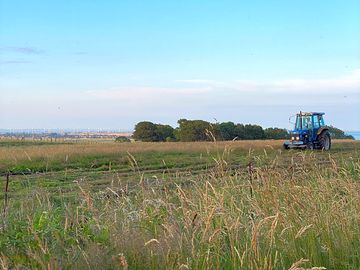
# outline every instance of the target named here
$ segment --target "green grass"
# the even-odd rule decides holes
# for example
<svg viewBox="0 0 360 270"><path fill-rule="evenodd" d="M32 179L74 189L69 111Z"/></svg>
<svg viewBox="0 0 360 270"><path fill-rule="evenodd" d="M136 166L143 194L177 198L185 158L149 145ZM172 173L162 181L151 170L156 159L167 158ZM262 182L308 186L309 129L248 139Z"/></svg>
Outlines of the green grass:
<svg viewBox="0 0 360 270"><path fill-rule="evenodd" d="M97 155L95 154L83 156L74 156L67 159L54 159L40 158L28 160L24 160L19 164L18 162L9 160L3 162L0 166L0 171L5 172L10 171L14 173L29 172L49 172L69 170L89 170L108 171L109 169L116 170L131 170L131 163L130 156L126 153L119 155L110 154L106 155ZM207 156L203 157L198 153L190 153L178 152L170 153L166 152L162 153L156 152L147 152L135 155L138 165L143 169L151 169L174 168L189 166L200 163L204 164L209 162L210 158Z"/></svg>
<svg viewBox="0 0 360 270"><path fill-rule="evenodd" d="M68 269L268 269L310 269L314 267L323 267L327 269L360 269L360 146L355 143L337 143L331 152L311 151L294 151L284 152L277 148L257 149L253 150L229 149L207 153L179 151L151 152L139 152L133 155L86 155L73 157L65 163L58 160L48 164L47 173L11 176L8 208L0 226L0 264L3 268ZM28 160L16 165L28 168L40 168L38 160ZM251 160L255 167L250 175L246 166ZM2 210L4 198L2 193L0 206Z"/></svg>
<svg viewBox="0 0 360 270"><path fill-rule="evenodd" d="M130 169L131 162L127 153L122 153L94 154L93 153L84 155L60 156L50 158L46 156L26 159L19 161L10 158L2 161L0 165L0 172L4 173L10 171L14 173L29 172L45 172L71 170L89 170L108 171L109 169L118 170L123 170ZM141 152L133 154L141 170L152 169L177 168L189 166L196 164L205 164L213 163L212 156L217 155L216 150L209 153L205 151L199 152L192 152L176 150L172 152L166 151L162 152L154 151ZM360 150L360 143L355 144L349 149L349 145L334 145L332 153L338 156L347 155ZM248 155L248 150L240 149L233 149L229 155L228 160L233 163L245 163L244 156ZM273 150L269 149L256 149L252 150L252 154L259 155L265 152L268 156L268 160L272 160L278 154L278 148ZM319 152L318 154L319 158L328 154ZM289 151L287 156L291 156L294 151Z"/></svg>

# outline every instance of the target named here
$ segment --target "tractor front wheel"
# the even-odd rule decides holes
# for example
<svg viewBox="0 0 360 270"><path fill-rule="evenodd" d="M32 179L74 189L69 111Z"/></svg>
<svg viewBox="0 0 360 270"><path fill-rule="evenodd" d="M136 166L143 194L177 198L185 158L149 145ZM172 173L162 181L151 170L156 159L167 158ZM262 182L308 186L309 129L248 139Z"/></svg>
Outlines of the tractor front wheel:
<svg viewBox="0 0 360 270"><path fill-rule="evenodd" d="M329 131L324 131L319 135L318 144L320 149L325 150L330 150L331 146L331 139Z"/></svg>
<svg viewBox="0 0 360 270"><path fill-rule="evenodd" d="M315 149L314 148L314 147L313 143L308 143L306 147L306 149L311 150Z"/></svg>

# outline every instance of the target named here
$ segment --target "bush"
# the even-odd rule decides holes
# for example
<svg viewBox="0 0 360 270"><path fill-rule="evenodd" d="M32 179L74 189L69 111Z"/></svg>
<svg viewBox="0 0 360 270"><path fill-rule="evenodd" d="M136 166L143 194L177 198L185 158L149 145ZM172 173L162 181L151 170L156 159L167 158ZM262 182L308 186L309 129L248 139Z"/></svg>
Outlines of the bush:
<svg viewBox="0 0 360 270"><path fill-rule="evenodd" d="M351 135L346 135L345 132L335 127L331 126L329 126L329 130L333 139L350 139L354 140L355 138Z"/></svg>
<svg viewBox="0 0 360 270"><path fill-rule="evenodd" d="M117 138L116 136L115 142L129 142L132 141L128 138L124 136L118 136Z"/></svg>

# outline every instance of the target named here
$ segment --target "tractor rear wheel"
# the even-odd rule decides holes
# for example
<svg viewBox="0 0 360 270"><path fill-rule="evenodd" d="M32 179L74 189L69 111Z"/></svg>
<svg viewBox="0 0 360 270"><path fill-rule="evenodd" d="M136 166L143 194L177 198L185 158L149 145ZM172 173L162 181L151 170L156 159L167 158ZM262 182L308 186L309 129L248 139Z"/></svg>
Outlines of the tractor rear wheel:
<svg viewBox="0 0 360 270"><path fill-rule="evenodd" d="M331 139L329 131L324 131L319 135L318 144L320 149L325 150L330 150L331 146Z"/></svg>

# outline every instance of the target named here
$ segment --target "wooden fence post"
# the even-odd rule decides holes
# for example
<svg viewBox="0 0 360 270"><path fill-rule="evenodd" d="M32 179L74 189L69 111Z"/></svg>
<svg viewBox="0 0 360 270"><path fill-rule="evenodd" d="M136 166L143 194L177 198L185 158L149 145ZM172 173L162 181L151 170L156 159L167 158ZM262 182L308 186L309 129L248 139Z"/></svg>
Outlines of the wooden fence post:
<svg viewBox="0 0 360 270"><path fill-rule="evenodd" d="M10 174L8 171L5 176L6 178L5 188L4 193L4 207L3 212L4 216L6 215L6 211L8 202L8 190L9 182Z"/></svg>

